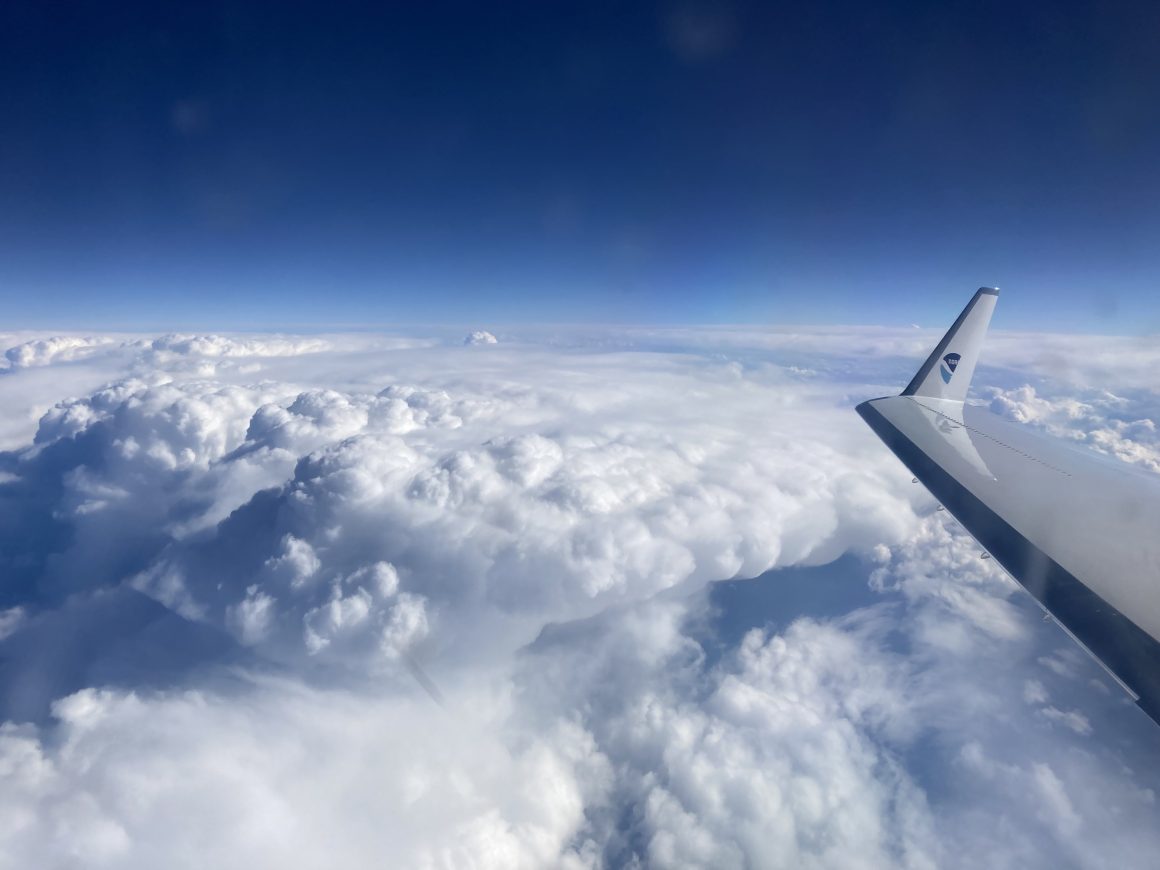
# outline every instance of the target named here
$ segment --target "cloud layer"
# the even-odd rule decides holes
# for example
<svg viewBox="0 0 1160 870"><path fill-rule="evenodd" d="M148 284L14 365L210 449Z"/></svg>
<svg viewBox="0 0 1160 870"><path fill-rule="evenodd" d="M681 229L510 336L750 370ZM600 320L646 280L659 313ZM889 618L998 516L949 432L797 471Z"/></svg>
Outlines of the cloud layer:
<svg viewBox="0 0 1160 870"><path fill-rule="evenodd" d="M391 863L396 866L953 866L983 854L993 866L1129 864L1156 846L1148 723L953 527L849 410L893 364L895 345L863 333L873 363L863 372L816 336L762 342L706 331L662 352L647 335L564 341L525 335L485 349L456 337L133 337L85 342L24 338L0 387L44 410L22 448L0 455L0 573L7 578L0 603L0 765L0 862L12 866L233 866ZM1150 394L1105 399L1068 387L999 382L990 393L993 411L1070 432L1121 458L1152 464ZM840 590L807 618L771 598L750 629L730 641L730 626L756 614L720 609L711 581L759 575L772 591L790 566L809 579L843 564ZM40 370L68 374L49 388Z"/></svg>

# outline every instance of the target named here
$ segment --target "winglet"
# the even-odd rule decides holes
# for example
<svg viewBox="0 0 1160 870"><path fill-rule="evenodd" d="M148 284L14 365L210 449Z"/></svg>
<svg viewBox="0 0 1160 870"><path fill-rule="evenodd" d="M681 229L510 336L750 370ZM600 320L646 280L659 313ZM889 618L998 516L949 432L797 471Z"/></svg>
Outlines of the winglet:
<svg viewBox="0 0 1160 870"><path fill-rule="evenodd" d="M960 402L964 401L999 293L998 288L984 288L979 289L901 395L928 397Z"/></svg>

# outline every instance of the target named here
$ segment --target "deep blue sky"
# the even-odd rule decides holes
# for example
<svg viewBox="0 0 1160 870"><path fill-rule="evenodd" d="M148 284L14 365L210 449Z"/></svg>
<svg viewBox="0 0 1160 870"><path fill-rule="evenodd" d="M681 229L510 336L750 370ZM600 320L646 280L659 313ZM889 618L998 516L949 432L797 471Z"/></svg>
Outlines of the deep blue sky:
<svg viewBox="0 0 1160 870"><path fill-rule="evenodd" d="M1002 326L1160 332L1160 4L866 3L745 4L629 3L61 2L6 0L0 7L0 289L8 326L261 326L530 321L943 323L982 282L1005 287Z"/></svg>

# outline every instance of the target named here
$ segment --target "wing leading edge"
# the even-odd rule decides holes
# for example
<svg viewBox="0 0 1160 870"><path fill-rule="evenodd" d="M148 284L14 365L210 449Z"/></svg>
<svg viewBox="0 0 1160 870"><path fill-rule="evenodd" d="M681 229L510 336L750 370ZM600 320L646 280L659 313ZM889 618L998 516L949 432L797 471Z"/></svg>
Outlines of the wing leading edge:
<svg viewBox="0 0 1160 870"><path fill-rule="evenodd" d="M901 395L860 403L857 411L887 446L1006 571L1026 588L1069 634L1103 665L1153 720L1160 724L1160 546L1154 531L1160 527L1160 477L1047 438L963 401L999 291L982 287Z"/></svg>

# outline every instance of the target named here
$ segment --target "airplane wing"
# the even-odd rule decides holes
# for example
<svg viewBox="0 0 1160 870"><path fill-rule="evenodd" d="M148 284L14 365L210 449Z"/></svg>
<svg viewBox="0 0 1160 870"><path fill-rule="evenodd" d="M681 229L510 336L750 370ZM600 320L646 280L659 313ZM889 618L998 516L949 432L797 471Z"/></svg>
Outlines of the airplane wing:
<svg viewBox="0 0 1160 870"><path fill-rule="evenodd" d="M1081 646L1097 659L1153 720L1160 724L1160 476L1046 437L964 401L999 290L981 287L901 395L865 401L856 408L864 420L927 489Z"/></svg>

